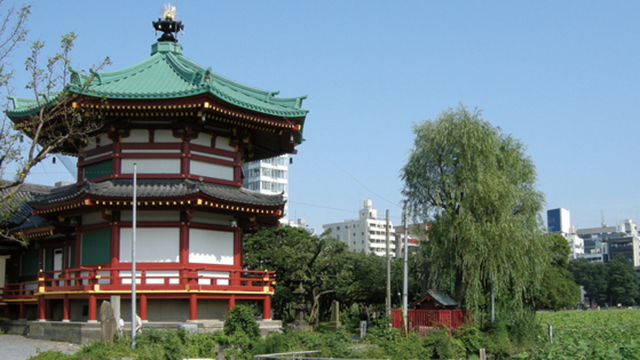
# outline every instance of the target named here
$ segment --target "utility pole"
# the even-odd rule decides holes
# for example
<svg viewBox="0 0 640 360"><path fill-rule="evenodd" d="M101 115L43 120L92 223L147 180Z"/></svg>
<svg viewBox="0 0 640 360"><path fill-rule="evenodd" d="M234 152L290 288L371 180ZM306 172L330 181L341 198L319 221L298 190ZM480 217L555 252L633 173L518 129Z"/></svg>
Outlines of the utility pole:
<svg viewBox="0 0 640 360"><path fill-rule="evenodd" d="M136 331L136 260L136 238L137 216L137 164L133 163L133 194L132 198L133 202L132 215L132 229L131 260L131 346L134 350L136 345L135 339Z"/></svg>
<svg viewBox="0 0 640 360"><path fill-rule="evenodd" d="M387 208L386 213L386 275L387 279L386 288L386 310L387 316L391 316L391 278L390 280L391 272L391 268L390 245L390 228L389 211Z"/></svg>
<svg viewBox="0 0 640 360"><path fill-rule="evenodd" d="M406 335L407 333L407 327L408 289L408 240L407 217L407 212L406 201L404 205L402 220L403 220L404 234L404 249L403 284L403 293L402 297L403 303L403 309L404 329Z"/></svg>

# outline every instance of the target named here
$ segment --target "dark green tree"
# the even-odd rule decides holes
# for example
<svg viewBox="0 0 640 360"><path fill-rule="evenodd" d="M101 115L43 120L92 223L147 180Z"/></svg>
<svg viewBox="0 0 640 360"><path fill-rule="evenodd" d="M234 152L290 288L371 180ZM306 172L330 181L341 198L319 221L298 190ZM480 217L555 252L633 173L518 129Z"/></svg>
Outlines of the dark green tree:
<svg viewBox="0 0 640 360"><path fill-rule="evenodd" d="M633 305L635 304L635 300L638 296L639 286L639 281L632 264L623 254L618 254L615 258L605 263L608 277L608 286L607 290L609 304L614 305L621 304L625 306Z"/></svg>
<svg viewBox="0 0 640 360"><path fill-rule="evenodd" d="M345 280L350 278L353 267L349 260L349 253L347 245L324 234L319 236L314 236L302 229L289 227L263 228L255 234L244 236L244 266L249 269L256 270L276 270L275 294L272 303L277 318L285 317L287 308L298 300L293 292L301 282L306 291L306 301L309 305L309 322L316 323L319 319L322 311L321 300L331 294L335 294L343 284Z"/></svg>
<svg viewBox="0 0 640 360"><path fill-rule="evenodd" d="M574 306L580 302L581 294L579 286L574 282L571 274L567 269L570 251L570 247L567 240L563 236L556 234L547 234L545 237L549 244L550 260L545 269L543 280L539 291L534 297L534 304L537 309L545 309L558 310Z"/></svg>
<svg viewBox="0 0 640 360"><path fill-rule="evenodd" d="M544 195L536 189L536 173L534 164L526 154L523 144L482 119L480 111L470 112L462 105L455 110L450 109L442 113L436 120L423 122L414 126L415 141L406 164L400 173L405 184L402 191L415 222L431 224L424 250L429 268L431 286L452 291L454 298L468 308L477 308L484 304L493 284L497 300L507 305L521 306L523 300L539 287L547 263L548 253L542 234L541 214Z"/></svg>
<svg viewBox="0 0 640 360"><path fill-rule="evenodd" d="M572 275L574 280L578 285L582 286L588 299L598 305L604 305L607 301L607 291L608 283L607 268L603 262L593 263L583 257L570 262L567 269Z"/></svg>

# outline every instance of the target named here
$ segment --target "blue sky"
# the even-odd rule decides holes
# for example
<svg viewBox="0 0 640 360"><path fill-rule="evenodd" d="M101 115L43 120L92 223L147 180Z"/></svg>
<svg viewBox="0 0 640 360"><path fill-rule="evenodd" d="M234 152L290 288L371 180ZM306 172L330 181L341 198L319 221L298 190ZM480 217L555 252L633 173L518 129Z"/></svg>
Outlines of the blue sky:
<svg viewBox="0 0 640 360"><path fill-rule="evenodd" d="M364 199L371 198L380 215L389 208L393 224L399 224L402 181L398 177L413 142L412 124L435 118L446 108L464 106L483 109L484 119L524 142L538 170L539 189L546 194L547 208L565 207L571 211L572 224L582 227L599 227L602 216L609 225L627 218L640 220L638 181L640 89L640 1L338 1L184 1L177 1L178 17L186 26L179 38L186 57L232 80L260 89L281 91L280 97L309 95L302 107L310 110L304 131L305 139L290 169L290 218L305 218L313 227L356 217ZM87 69L108 55L113 63L107 70L121 69L147 57L156 38L150 22L157 19L165 1L83 1L60 0L33 2L29 41L43 40L52 54L62 34L73 30L78 36L72 58L74 68ZM62 167L48 161L34 169L29 182L50 184L55 180L71 180ZM11 59L18 73L16 95L29 96L22 88L27 76L21 72L29 47L25 44Z"/></svg>

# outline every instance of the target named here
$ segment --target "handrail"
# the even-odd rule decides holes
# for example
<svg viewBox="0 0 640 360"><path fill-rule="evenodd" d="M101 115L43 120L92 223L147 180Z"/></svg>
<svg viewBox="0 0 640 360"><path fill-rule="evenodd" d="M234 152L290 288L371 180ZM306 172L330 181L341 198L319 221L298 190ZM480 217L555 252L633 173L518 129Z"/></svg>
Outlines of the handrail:
<svg viewBox="0 0 640 360"><path fill-rule="evenodd" d="M136 279L140 289L169 291L190 289L195 290L253 291L262 292L265 287L271 287L275 282L275 271L265 271L237 269L229 270L203 266L189 267L179 264L174 266L160 269L141 269L137 271L142 275ZM79 266L74 268L52 271L39 271L37 281L18 283L6 283L4 292L0 292L0 299L34 298L39 289L44 289L44 292L85 291L105 290L126 291L130 286L131 276L122 276L121 272L131 271L123 267L93 267ZM204 276L200 271L212 271L226 274L222 277ZM171 275L161 274L155 272L171 272ZM34 287L29 290L25 287Z"/></svg>

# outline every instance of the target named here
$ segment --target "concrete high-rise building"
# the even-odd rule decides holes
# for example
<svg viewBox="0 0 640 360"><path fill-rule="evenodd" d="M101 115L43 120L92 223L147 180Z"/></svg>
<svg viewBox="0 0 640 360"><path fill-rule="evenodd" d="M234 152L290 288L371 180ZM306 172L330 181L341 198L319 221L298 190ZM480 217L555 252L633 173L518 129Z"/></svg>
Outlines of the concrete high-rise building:
<svg viewBox="0 0 640 360"><path fill-rule="evenodd" d="M569 259L586 258L593 262L606 262L620 254L624 255L636 268L640 267L640 236L637 225L630 219L623 220L623 222L613 226L608 226L603 222L600 227L578 229L574 226L570 226L570 214L568 210L560 208L556 209L548 210L547 214L548 220L548 229L550 233L557 233L566 238L571 249Z"/></svg>
<svg viewBox="0 0 640 360"><path fill-rule="evenodd" d="M606 224L600 227L592 228L578 229L576 233L580 238L584 239L585 249L585 254L594 254L603 253L608 255L605 261L612 259L619 254L623 255L636 267L640 267L640 238L636 224L630 219L626 219L621 223L614 226L606 226Z"/></svg>
<svg viewBox="0 0 640 360"><path fill-rule="evenodd" d="M244 177L243 182L243 186L250 190L264 194L273 195L283 193L284 200L288 200L288 178L289 158L288 153L280 156L257 161L244 163L242 167ZM283 224L288 223L288 204L286 202L283 217L279 220Z"/></svg>
<svg viewBox="0 0 640 360"><path fill-rule="evenodd" d="M562 208L555 209L547 210L547 219L548 231L551 233L559 233L565 237L570 231L570 214L569 210Z"/></svg>
<svg viewBox="0 0 640 360"><path fill-rule="evenodd" d="M386 256L386 236L387 224L384 218L380 219L377 214L377 210L372 208L372 200L364 200L363 207L359 212L359 219L347 220L337 223L323 225L324 230L331 229L331 236L347 244L352 251L361 251L367 253L374 253L379 256ZM395 229L390 221L387 229L389 229L390 255L395 257Z"/></svg>

